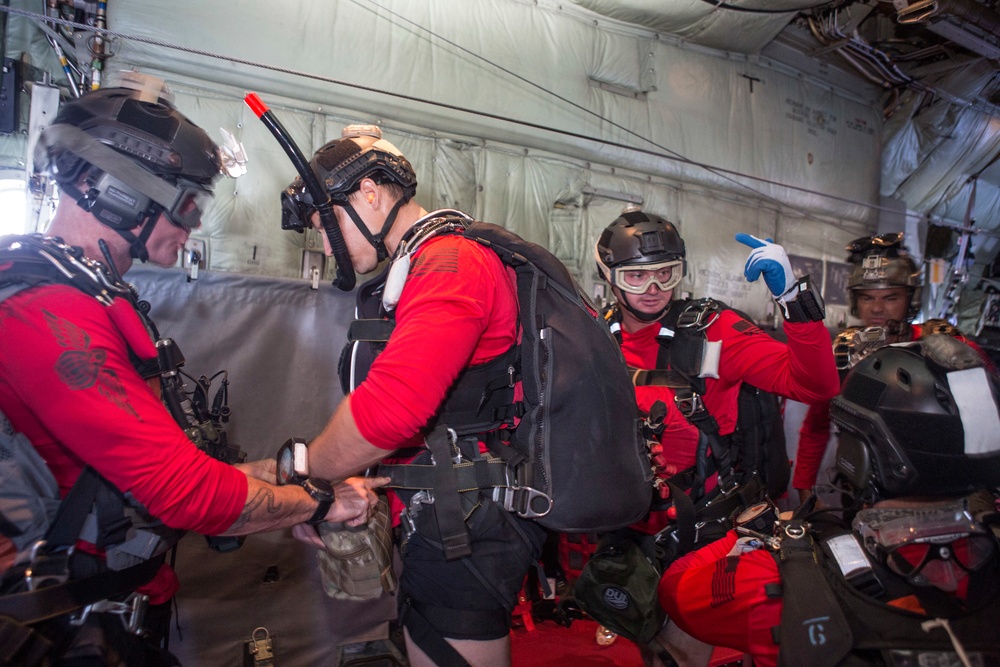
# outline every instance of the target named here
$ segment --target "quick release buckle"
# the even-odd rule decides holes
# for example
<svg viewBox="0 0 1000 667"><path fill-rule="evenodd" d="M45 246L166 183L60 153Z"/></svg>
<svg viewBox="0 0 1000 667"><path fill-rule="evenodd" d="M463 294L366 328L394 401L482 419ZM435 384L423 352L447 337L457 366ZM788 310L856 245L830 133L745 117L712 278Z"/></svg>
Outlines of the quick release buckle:
<svg viewBox="0 0 1000 667"><path fill-rule="evenodd" d="M702 400L700 394L693 391L676 390L674 397L675 405L684 417L689 419L703 412L705 408Z"/></svg>
<svg viewBox="0 0 1000 667"><path fill-rule="evenodd" d="M711 325L719 317L721 309L718 303L711 299L704 299L690 302L681 312L678 317L676 324L678 328L695 328L702 330Z"/></svg>
<svg viewBox="0 0 1000 667"><path fill-rule="evenodd" d="M740 485L735 475L731 471L725 475L719 474L718 479L717 486L722 496L727 497L740 488Z"/></svg>

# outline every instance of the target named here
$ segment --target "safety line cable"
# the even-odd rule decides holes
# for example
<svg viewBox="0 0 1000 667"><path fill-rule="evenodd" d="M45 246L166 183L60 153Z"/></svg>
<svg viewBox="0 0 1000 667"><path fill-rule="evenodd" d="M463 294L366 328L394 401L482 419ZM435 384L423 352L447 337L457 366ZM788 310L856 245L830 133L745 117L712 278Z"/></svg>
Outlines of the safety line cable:
<svg viewBox="0 0 1000 667"><path fill-rule="evenodd" d="M354 89L514 124L606 146L635 152L700 168L724 178L763 199L773 202L782 209L798 212L804 217L827 224L829 216L822 217L776 199L728 177L733 176L861 207L875 211L897 212L894 209L810 189L698 162L677 154L673 155L526 121L513 119L499 115L434 100L389 91L303 71L174 44L161 40L129 34L1 5L0 11L43 23L53 23L110 37L132 41L289 75L343 86ZM669 150L650 140L595 113L598 118L623 130L663 150ZM904 217L932 220L937 217L906 211ZM564 101L561 97L541 87L544 91Z"/></svg>

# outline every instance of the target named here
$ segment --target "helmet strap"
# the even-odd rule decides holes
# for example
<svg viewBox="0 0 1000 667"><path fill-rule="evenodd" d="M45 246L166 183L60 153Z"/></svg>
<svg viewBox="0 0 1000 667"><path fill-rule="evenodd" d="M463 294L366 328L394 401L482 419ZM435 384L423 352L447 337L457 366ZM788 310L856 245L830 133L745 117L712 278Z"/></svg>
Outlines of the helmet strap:
<svg viewBox="0 0 1000 667"><path fill-rule="evenodd" d="M149 208L142 216L142 220L131 229L145 224L137 237L128 229L111 227L115 232L130 244L130 256L144 263L148 260L149 256L146 244L155 227L163 207L153 202ZM95 190L91 188L85 194L73 185L67 183L59 185L63 191L74 199L79 206L89 213L93 214L93 208L96 201Z"/></svg>
<svg viewBox="0 0 1000 667"><path fill-rule="evenodd" d="M162 207L157 204L152 204L149 210L144 215L146 221L137 237L130 230L114 229L120 236L130 243L130 256L144 263L148 261L149 257L148 251L146 247L146 243L153 232L161 216Z"/></svg>
<svg viewBox="0 0 1000 667"><path fill-rule="evenodd" d="M629 303L627 293L616 289L619 303L635 317L643 322L653 322L662 318L669 309L672 302L668 302L667 306L663 308L660 312L653 314L644 313L635 308Z"/></svg>
<svg viewBox="0 0 1000 667"><path fill-rule="evenodd" d="M384 239L391 229L402 206L409 198L403 197L396 202L387 216L378 234L372 234L351 204L345 202L342 206L366 239L375 249L377 253L377 261L380 262L387 258L389 254L384 242Z"/></svg>

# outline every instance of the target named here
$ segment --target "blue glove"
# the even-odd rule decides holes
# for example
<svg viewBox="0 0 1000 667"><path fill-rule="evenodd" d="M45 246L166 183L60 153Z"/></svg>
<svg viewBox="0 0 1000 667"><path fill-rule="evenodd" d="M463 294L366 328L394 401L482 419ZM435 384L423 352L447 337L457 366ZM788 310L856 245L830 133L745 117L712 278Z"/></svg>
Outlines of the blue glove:
<svg viewBox="0 0 1000 667"><path fill-rule="evenodd" d="M782 246L773 243L770 239L762 240L746 233L740 233L735 236L735 240L753 249L750 254L745 266L744 275L749 282L754 282L763 274L765 283L773 296L779 297L792 288L796 281L791 269L788 257Z"/></svg>

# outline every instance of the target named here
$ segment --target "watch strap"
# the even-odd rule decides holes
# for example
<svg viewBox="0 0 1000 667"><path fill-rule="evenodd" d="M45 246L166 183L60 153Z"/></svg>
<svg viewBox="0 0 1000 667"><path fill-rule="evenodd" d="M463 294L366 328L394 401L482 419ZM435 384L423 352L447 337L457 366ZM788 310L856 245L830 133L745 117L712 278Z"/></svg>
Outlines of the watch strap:
<svg viewBox="0 0 1000 667"><path fill-rule="evenodd" d="M305 480L302 484L303 487L310 496L319 502L314 514L305 522L310 525L315 525L323 522L330 508L336 500L331 486L326 481L318 481L310 478Z"/></svg>

